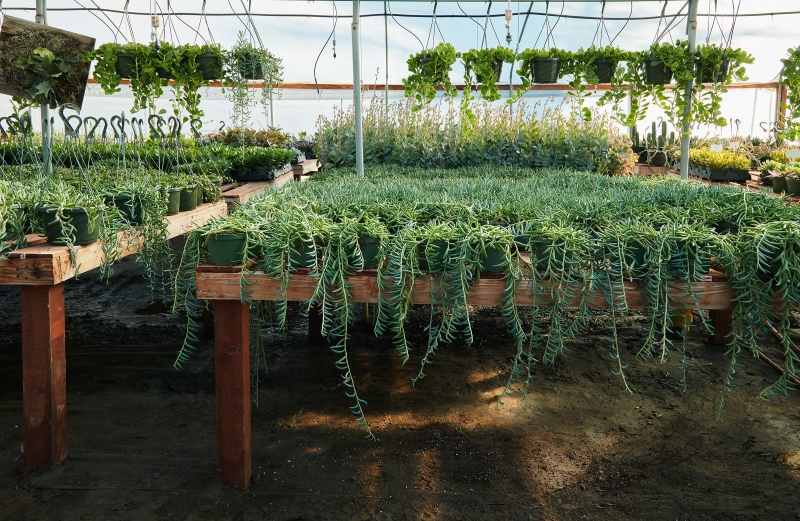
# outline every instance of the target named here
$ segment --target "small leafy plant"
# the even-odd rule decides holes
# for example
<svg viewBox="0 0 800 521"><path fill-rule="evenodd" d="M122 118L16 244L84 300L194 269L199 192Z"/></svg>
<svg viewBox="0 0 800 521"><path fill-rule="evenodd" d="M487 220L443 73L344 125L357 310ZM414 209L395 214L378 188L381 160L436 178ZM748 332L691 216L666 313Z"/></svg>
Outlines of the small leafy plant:
<svg viewBox="0 0 800 521"><path fill-rule="evenodd" d="M402 80L405 88L405 96L416 100L413 109L418 111L425 105L429 104L436 97L436 87L442 87L446 96L453 98L457 95L457 89L451 82L449 75L455 62L459 55L450 43L439 43L435 48L423 50L413 55L407 60L409 76Z"/></svg>
<svg viewBox="0 0 800 521"><path fill-rule="evenodd" d="M45 104L54 109L67 100L59 100L57 94L57 86L66 83L71 76L75 74L72 64L79 63L79 59L58 57L50 48L38 47L28 56L21 57L14 61L14 65L24 69L32 83L27 91L33 100L41 104Z"/></svg>

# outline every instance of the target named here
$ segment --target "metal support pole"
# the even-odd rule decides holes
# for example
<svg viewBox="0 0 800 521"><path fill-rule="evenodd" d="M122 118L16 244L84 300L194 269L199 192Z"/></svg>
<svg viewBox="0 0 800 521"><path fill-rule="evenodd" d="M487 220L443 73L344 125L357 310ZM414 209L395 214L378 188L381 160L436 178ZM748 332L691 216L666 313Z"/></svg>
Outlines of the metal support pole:
<svg viewBox="0 0 800 521"><path fill-rule="evenodd" d="M47 104L41 104L41 111L42 133L42 157L44 169L47 174L52 173L51 147L52 131L50 120L49 108ZM46 0L36 0L36 13L35 20L37 24L47 25L47 15Z"/></svg>
<svg viewBox="0 0 800 521"><path fill-rule="evenodd" d="M363 147L362 112L361 101L361 84L360 61L360 28L359 24L360 10L360 0L353 0L352 42L353 60L353 87L355 122L356 160L356 171L358 176L363 176L364 172Z"/></svg>
<svg viewBox="0 0 800 521"><path fill-rule="evenodd" d="M388 114L389 102L389 89L388 82L389 84L388 63L389 52L388 39L388 27L387 6L387 2L388 1L384 0L384 11L385 33L385 83L384 87L385 107Z"/></svg>
<svg viewBox="0 0 800 521"><path fill-rule="evenodd" d="M680 174L682 180L688 180L689 160L689 155L691 132L689 117L691 112L692 94L693 83L691 80L685 87L685 103L682 127ZM688 0L689 6L687 28L688 44L691 60L693 61L696 48L697 18L698 0Z"/></svg>

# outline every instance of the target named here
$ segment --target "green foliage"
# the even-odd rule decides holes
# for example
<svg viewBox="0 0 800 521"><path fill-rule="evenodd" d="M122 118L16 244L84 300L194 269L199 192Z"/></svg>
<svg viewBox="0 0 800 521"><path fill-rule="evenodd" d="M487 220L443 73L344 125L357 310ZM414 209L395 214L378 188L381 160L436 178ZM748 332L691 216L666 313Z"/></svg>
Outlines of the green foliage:
<svg viewBox="0 0 800 521"><path fill-rule="evenodd" d="M515 58L512 50L505 47L499 46L494 48L472 49L460 55L465 70L464 77L465 83L464 98L462 107L469 109L468 103L473 99L471 92L473 86L480 84L481 99L488 101L494 101L501 98L497 86L503 63L513 63Z"/></svg>
<svg viewBox="0 0 800 521"><path fill-rule="evenodd" d="M622 173L630 164L630 140L600 114L592 121L573 120L557 108L547 108L538 113L539 106L529 107L523 103L510 115L506 107L474 106L475 120L465 119L454 104L429 106L419 111L413 111L410 102L391 104L388 113L381 100L374 99L371 103L363 105L364 158L367 164L392 164L404 166L437 167L451 168L487 164L537 167L560 166L611 174ZM354 115L352 108L337 111L332 118L321 117L318 121L318 154L322 163L337 166L351 166L355 164Z"/></svg>
<svg viewBox="0 0 800 521"><path fill-rule="evenodd" d="M130 111L134 113L144 109L156 111L155 100L163 94L163 87L167 85L168 80L158 76L156 68L163 65L163 59L159 56L159 52L153 45L131 42L126 44L106 43L84 56L84 61L96 60L94 76L106 94L110 95L120 91L119 83L122 79L117 72L118 55L122 53L129 54L134 61L130 82L130 86L134 99L134 104Z"/></svg>
<svg viewBox="0 0 800 521"><path fill-rule="evenodd" d="M781 71L780 76L784 84L787 88L787 97L785 102L781 104L782 108L787 109L788 113L787 117L784 122L784 128L781 134L782 138L794 141L800 137L800 47L788 49L788 57L781 59L783 65Z"/></svg>
<svg viewBox="0 0 800 521"><path fill-rule="evenodd" d="M508 383L502 394L528 391L538 364L549 364L581 345L577 338L602 313L609 327L608 359L624 390L633 391L624 373L630 357L620 346L616 318L627 311L627 291L633 281L645 300L646 333L637 357L669 363L671 352L677 351L678 386L686 388L686 329L673 329L671 318L687 307L698 307L697 285L712 266L725 272L736 295L737 309L729 356L734 369L741 351L757 355L757 336L773 325L783 335L792 335L790 317L800 299L800 209L768 194L657 177L599 176L584 172L492 166L456 169L372 167L360 178L352 170L320 172L307 182L291 184L249 200L233 214L191 233L181 264L176 303L202 310L194 298L193 267L207 258L203 238L222 230L248 233L240 285L241 301L250 303L249 276L260 271L280 282L274 307L276 324L286 326L286 297L301 252L308 254L316 288L309 303L323 305L323 334L331 340L335 365L341 374L357 422L373 437L349 359L350 294L353 290L348 277L364 270L363 238L379 237L380 249L377 272L378 302L375 335L389 335L403 364L413 360L421 365L409 375L415 383L432 372L435 355L450 343L473 340L467 295L486 268L489 251L499 252L505 287L500 307L514 345ZM420 335L405 332L412 296L420 281L429 282L431 303L421 347L412 340ZM788 391L785 376L761 394L768 399ZM786 375L794 376L796 357L785 343ZM720 234L716 230L722 222L736 223L739 233ZM196 330L189 328L184 356L196 345ZM761 279L774 272L778 285ZM517 304L523 297L529 312ZM593 309L605 300L607 309ZM790 252L778 255L785 243ZM731 387L731 372L723 384Z"/></svg>
<svg viewBox="0 0 800 521"><path fill-rule="evenodd" d="M750 160L746 155L728 150L724 150L720 152L713 152L707 148L699 148L695 149L690 149L689 158L690 165L711 171L722 170L750 170Z"/></svg>
<svg viewBox="0 0 800 521"><path fill-rule="evenodd" d="M416 100L413 110L418 110L432 101L436 95L436 87L442 86L446 96L454 97L458 94L456 88L450 81L449 74L458 56L453 46L448 43L440 43L434 48L421 51L411 56L407 61L410 75L402 80L405 88L405 96Z"/></svg>
<svg viewBox="0 0 800 521"><path fill-rule="evenodd" d="M27 92L35 102L48 105L53 109L62 103L57 98L55 87L58 83L63 83L75 73L72 67L72 63L78 63L77 59L58 57L50 48L38 47L28 56L23 56L12 62L15 66L25 69L27 75L33 82Z"/></svg>
<svg viewBox="0 0 800 521"><path fill-rule="evenodd" d="M571 72L572 62L575 55L571 52L566 50L554 48L544 49L532 49L528 48L518 53L516 59L519 63L520 68L516 71L522 82L522 88L518 90L507 102L512 103L522 98L526 92L528 92L533 84L533 77L532 60L543 58L553 58L561 60L561 67L560 78Z"/></svg>
<svg viewBox="0 0 800 521"><path fill-rule="evenodd" d="M228 91L227 97L233 104L231 115L235 127L245 127L250 119L250 107L260 104L266 116L269 108L269 100L273 93L280 95L280 87L283 81L282 77L283 69L282 60L263 47L254 45L246 36L244 32L239 32L236 44L225 53L225 77L223 82ZM256 76L263 82L260 91L260 100L256 99L258 89L246 78Z"/></svg>

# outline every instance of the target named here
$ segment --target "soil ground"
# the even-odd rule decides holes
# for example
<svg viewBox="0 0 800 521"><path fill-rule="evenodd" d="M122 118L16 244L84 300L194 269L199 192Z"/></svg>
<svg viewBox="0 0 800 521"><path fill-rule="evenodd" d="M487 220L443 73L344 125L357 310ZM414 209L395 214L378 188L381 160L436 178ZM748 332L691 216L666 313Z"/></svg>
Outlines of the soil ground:
<svg viewBox="0 0 800 521"><path fill-rule="evenodd" d="M404 520L499 519L596 520L787 520L800 518L800 396L795 392L775 402L760 401L756 395L777 376L760 361L745 360L721 423L714 418L725 366L724 349L706 344L703 332L695 331L689 345L687 392L679 389L677 363L639 362L632 360L645 332L638 317L626 317L621 332L633 396L623 393L604 342L606 330L600 323L570 346L570 355L552 367L539 367L528 397L496 399L508 376L513 348L497 310L477 310L475 344L445 346L414 389L409 380L417 371L426 310L411 320L415 358L403 367L387 339L375 339L364 326L357 327L349 344L355 378L379 443L368 442L350 414L333 353L326 346L308 341L303 311L294 313L292 329L285 339L266 329L268 373L259 384L258 405L252 409L253 483L246 494L223 484L217 479L213 342L208 337L182 373L170 367L182 340L182 320L148 304L148 294L134 261L122 262L110 285L98 282L95 272L67 283L67 376L68 460L62 467L28 474L22 471L22 394L18 290L0 289L0 520L8 520ZM769 338L763 344L769 356L780 356Z"/></svg>

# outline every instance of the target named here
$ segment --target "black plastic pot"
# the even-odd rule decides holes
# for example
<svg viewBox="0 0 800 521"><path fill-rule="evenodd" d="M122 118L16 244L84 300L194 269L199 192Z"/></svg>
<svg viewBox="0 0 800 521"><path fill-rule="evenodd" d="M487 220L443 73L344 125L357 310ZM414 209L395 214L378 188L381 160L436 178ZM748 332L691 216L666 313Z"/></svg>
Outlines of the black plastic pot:
<svg viewBox="0 0 800 521"><path fill-rule="evenodd" d="M197 65L197 69L202 73L204 80L212 80L219 79L216 71L220 71L221 64L220 64L218 56L214 54L202 54L196 56L195 61Z"/></svg>
<svg viewBox="0 0 800 521"><path fill-rule="evenodd" d="M728 73L729 65L729 60L723 59L718 70L715 72L712 68L708 68L708 70L703 70L701 59L696 61L696 66L698 70L702 70L702 75L700 79L701 83L724 83Z"/></svg>
<svg viewBox="0 0 800 521"><path fill-rule="evenodd" d="M241 264L243 255L243 251L246 246L247 241L247 237L246 233L224 233L208 236L206 244L209 255L209 263L220 266L232 266Z"/></svg>
<svg viewBox="0 0 800 521"><path fill-rule="evenodd" d="M107 196L104 198L106 205L113 205L118 209L121 215L130 225L135 226L142 224L143 220L143 213L142 200L140 195L116 195L112 196Z"/></svg>
<svg viewBox="0 0 800 521"><path fill-rule="evenodd" d="M598 82L601 84L610 83L616 68L612 59L600 59L593 62L595 73L598 78Z"/></svg>
<svg viewBox="0 0 800 521"><path fill-rule="evenodd" d="M135 71L135 60L129 53L117 53L117 61L115 65L115 71L122 79L129 79L136 76Z"/></svg>
<svg viewBox="0 0 800 521"><path fill-rule="evenodd" d="M765 186L772 186L773 184L773 180L770 176L769 172L765 172L763 171L761 172L760 173L760 180L762 185Z"/></svg>
<svg viewBox="0 0 800 521"><path fill-rule="evenodd" d="M662 151L658 151L651 154L647 153L648 164L652 166L659 167L664 167L667 162L666 154Z"/></svg>
<svg viewBox="0 0 800 521"><path fill-rule="evenodd" d="M253 55L245 55L238 58L237 65L238 71L245 80L260 80L264 79L264 74L261 62Z"/></svg>
<svg viewBox="0 0 800 521"><path fill-rule="evenodd" d="M739 233L739 227L737 224L730 221L722 221L714 224L715 231L719 234L728 234L735 235Z"/></svg>
<svg viewBox="0 0 800 521"><path fill-rule="evenodd" d="M491 65L498 82L501 77L503 66L503 60L497 60ZM483 79L480 75L476 74L476 78L478 83L484 83Z"/></svg>
<svg viewBox="0 0 800 521"><path fill-rule="evenodd" d="M533 83L546 84L552 84L557 82L560 76L561 64L561 60L557 58L536 58L531 61L532 79Z"/></svg>
<svg viewBox="0 0 800 521"><path fill-rule="evenodd" d="M169 74L168 72L165 68L161 67L156 67L155 69L157 76L163 79L171 79Z"/></svg>
<svg viewBox="0 0 800 521"><path fill-rule="evenodd" d="M672 69L671 71L662 60L658 58L649 58L644 60L643 66L645 83L651 85L663 85L671 83L673 75Z"/></svg>
<svg viewBox="0 0 800 521"><path fill-rule="evenodd" d="M75 245L86 245L95 243L99 239L101 216L99 211L91 224L85 208L80 207L63 209L64 215L73 229L68 233L61 221L56 216L57 208L45 206L37 206L36 212L41 221L49 244L62 246L71 243Z"/></svg>
<svg viewBox="0 0 800 521"><path fill-rule="evenodd" d="M313 159L318 159L317 155L312 151L314 150L306 150L305 152L305 156L306 160Z"/></svg>
<svg viewBox="0 0 800 521"><path fill-rule="evenodd" d="M779 194L787 191L788 189L787 182L785 177L773 177L772 180L773 193Z"/></svg>

